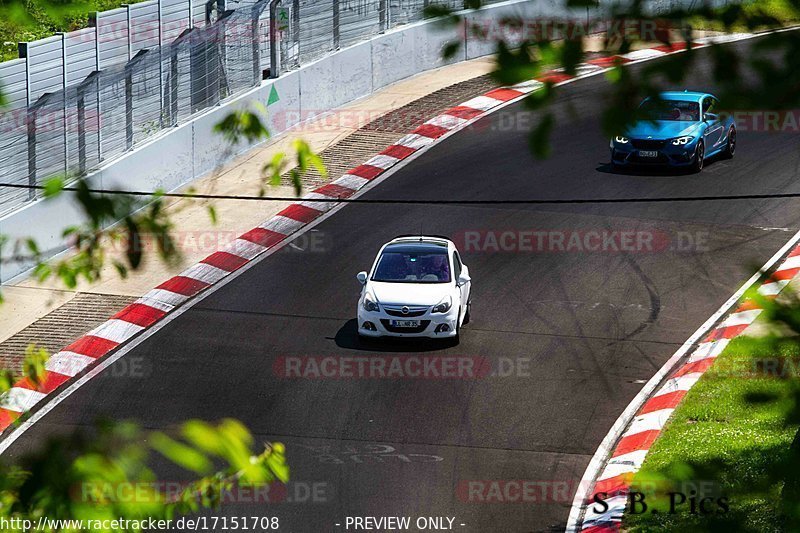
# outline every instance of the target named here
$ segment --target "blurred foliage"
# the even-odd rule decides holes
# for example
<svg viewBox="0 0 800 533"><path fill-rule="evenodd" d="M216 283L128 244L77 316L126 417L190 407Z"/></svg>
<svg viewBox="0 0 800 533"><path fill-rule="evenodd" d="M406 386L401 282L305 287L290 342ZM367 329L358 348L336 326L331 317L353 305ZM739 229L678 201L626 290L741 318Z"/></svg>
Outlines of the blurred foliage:
<svg viewBox="0 0 800 533"><path fill-rule="evenodd" d="M37 451L29 453L0 469L0 516L7 518L24 518L36 522L40 516L52 520L169 520L205 509L218 509L238 486L260 486L273 483L286 483L289 478L284 446L279 443L268 443L258 450L248 430L237 421L225 419L216 425L193 419L181 425L174 434L156 431L145 432L131 422L100 422L91 432L79 431L70 435L51 437ZM180 468L183 474L168 482L160 482L150 465L160 459ZM93 527L90 531L111 531L111 529ZM143 531L134 525L124 531ZM44 528L45 531L65 531L69 529Z"/></svg>
<svg viewBox="0 0 800 533"><path fill-rule="evenodd" d="M679 6L663 10L663 4L644 0L611 4L599 16L602 20L587 19L587 7L597 6L597 2L586 0L565 0L565 7L573 10L576 19L569 21L561 15L550 20L543 17L533 20L510 17L497 21L489 27L461 12L434 3L425 10L428 17L438 17L440 26L447 28L463 27L471 38L493 41L497 51L494 79L502 85L511 85L540 77L545 67L555 67L568 74L575 74L577 66L589 58L585 37L592 34L603 36L601 55L612 57L655 44L668 45L674 50L687 50L632 69L617 61L606 74L608 88L598 99L603 107L601 124L604 133L610 138L642 119L639 103L646 97L655 98L663 90L683 88L688 75L697 67L698 51L690 48L698 28L729 32L762 30L781 27L790 22L800 21L800 0L776 0L733 3L717 8L697 1L688 10ZM800 39L797 32L779 32L753 42L746 54L741 47L714 44L705 52L711 57L714 89L726 111L794 109L800 102ZM543 89L529 94L525 100L531 110L535 110L539 118L529 137L532 152L537 158L550 155L549 134L555 126L555 116L548 106L558 89L548 80ZM460 49L460 40L455 40L444 47L444 56L454 56ZM467 7L480 8L480 0L470 0ZM654 17L651 7L659 4L662 8Z"/></svg>
<svg viewBox="0 0 800 533"><path fill-rule="evenodd" d="M238 487L249 489L288 482L290 471L286 462L284 445L280 443L265 443L259 448L248 430L238 420L226 419L216 424L195 420L185 422L172 432L154 431L144 432L133 422L101 421L89 432L82 430L69 434L51 437L34 451L16 458L13 464L0 465L0 518L37 521L41 516L51 520L167 520L209 508L218 509L224 501L236 501L231 496ZM46 350L31 344L26 352L20 374L0 368L0 394L5 393L24 376L31 387L39 387L45 375ZM183 473L168 481L159 480L151 466L166 461ZM43 527L41 531L78 531L73 528ZM112 531L108 528L91 527L85 531ZM143 531L141 527L129 527L123 531Z"/></svg>

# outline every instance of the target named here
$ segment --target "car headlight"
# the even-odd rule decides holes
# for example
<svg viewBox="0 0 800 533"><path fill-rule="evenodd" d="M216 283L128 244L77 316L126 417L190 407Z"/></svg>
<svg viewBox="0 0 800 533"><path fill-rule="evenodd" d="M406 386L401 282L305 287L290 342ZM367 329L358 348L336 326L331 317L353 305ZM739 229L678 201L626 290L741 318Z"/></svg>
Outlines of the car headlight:
<svg viewBox="0 0 800 533"><path fill-rule="evenodd" d="M672 144L677 146L680 145L685 145L691 142L694 138L693 136L689 135L685 136L684 136L676 138L672 140Z"/></svg>
<svg viewBox="0 0 800 533"><path fill-rule="evenodd" d="M616 136L614 140L615 140L615 142L622 144L626 144L630 141L629 140L627 137L621 136Z"/></svg>
<svg viewBox="0 0 800 533"><path fill-rule="evenodd" d="M363 302L362 306L365 311L372 312L379 312L379 305L376 298L370 293L366 293Z"/></svg>
<svg viewBox="0 0 800 533"><path fill-rule="evenodd" d="M452 299L450 296L446 296L443 300L434 306L431 313L445 313L451 309L452 303Z"/></svg>

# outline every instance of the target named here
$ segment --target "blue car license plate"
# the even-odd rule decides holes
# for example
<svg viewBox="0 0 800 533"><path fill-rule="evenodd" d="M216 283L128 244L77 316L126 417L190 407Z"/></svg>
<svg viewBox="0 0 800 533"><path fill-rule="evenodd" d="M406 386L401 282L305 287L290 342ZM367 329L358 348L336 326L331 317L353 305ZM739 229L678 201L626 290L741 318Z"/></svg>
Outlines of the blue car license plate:
<svg viewBox="0 0 800 533"><path fill-rule="evenodd" d="M653 158L658 157L658 151L639 151L639 156L642 157L649 158Z"/></svg>
<svg viewBox="0 0 800 533"><path fill-rule="evenodd" d="M419 321L415 320L392 320L391 323L392 327L409 328L419 327Z"/></svg>

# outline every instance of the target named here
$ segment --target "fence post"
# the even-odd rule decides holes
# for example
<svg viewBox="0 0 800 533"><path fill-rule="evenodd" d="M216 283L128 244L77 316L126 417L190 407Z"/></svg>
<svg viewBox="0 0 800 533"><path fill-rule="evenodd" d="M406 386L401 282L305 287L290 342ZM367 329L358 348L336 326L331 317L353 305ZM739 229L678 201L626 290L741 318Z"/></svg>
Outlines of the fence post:
<svg viewBox="0 0 800 533"><path fill-rule="evenodd" d="M77 114L78 152L78 171L80 175L84 175L87 170L86 135L86 98L89 87L97 82L99 72L95 71L90 74L78 85L76 90L77 94L76 102Z"/></svg>
<svg viewBox="0 0 800 533"><path fill-rule="evenodd" d="M100 85L98 81L97 86L97 92L96 96L97 100L97 130L97 140L98 162L102 161L102 146L103 142L102 137L102 125L101 121L102 113L102 105L100 91ZM97 23L97 12L93 12L89 14L89 24L95 28L95 69L99 74L100 68L100 40L99 27Z"/></svg>
<svg viewBox="0 0 800 533"><path fill-rule="evenodd" d="M260 60L260 46L259 25L260 11L258 1L251 9L251 15L250 19L251 25L251 41L253 65L253 85L256 86L260 84L262 79Z"/></svg>
<svg viewBox="0 0 800 533"><path fill-rule="evenodd" d="M170 118L171 126L177 125L178 119L178 51L177 46L171 46L170 69Z"/></svg>
<svg viewBox="0 0 800 533"><path fill-rule="evenodd" d="M387 0L379 0L379 26L381 32L385 32L388 28L388 4Z"/></svg>
<svg viewBox="0 0 800 533"><path fill-rule="evenodd" d="M121 4L126 10L127 40L128 60L132 60L132 44L133 32L131 26L131 5L127 4Z"/></svg>
<svg viewBox="0 0 800 533"><path fill-rule="evenodd" d="M125 109L126 131L126 147L128 150L132 148L133 144L133 105L132 82L132 70L126 66L125 73Z"/></svg>
<svg viewBox="0 0 800 533"><path fill-rule="evenodd" d="M33 200L36 196L36 189L34 188L37 184L36 159L36 118L37 106L28 106L26 115L27 135L28 176L28 184L30 187L28 190L28 199Z"/></svg>
<svg viewBox="0 0 800 533"><path fill-rule="evenodd" d="M159 96L160 102L159 125L159 129L164 129L165 119L165 89L163 75L163 23L162 0L158 0L157 6L158 16L158 32L159 54Z"/></svg>
<svg viewBox="0 0 800 533"><path fill-rule="evenodd" d="M64 129L63 134L64 162L64 169L65 177L67 176L69 167L68 157L69 157L68 145L67 94L66 96L67 82L67 72L66 33L60 32L61 39L62 63L62 101L63 119L62 124Z"/></svg>
<svg viewBox="0 0 800 533"><path fill-rule="evenodd" d="M296 65L299 65L301 48L300 35L300 0L292 0L292 10L291 15L292 21L292 34L294 41L296 44L297 55L296 60Z"/></svg>
<svg viewBox="0 0 800 533"><path fill-rule="evenodd" d="M333 49L340 49L340 4L339 0L333 0Z"/></svg>
<svg viewBox="0 0 800 533"><path fill-rule="evenodd" d="M270 78L277 78L279 75L278 29L277 14L277 7L280 0L270 0L269 6L270 24L269 30L270 50Z"/></svg>

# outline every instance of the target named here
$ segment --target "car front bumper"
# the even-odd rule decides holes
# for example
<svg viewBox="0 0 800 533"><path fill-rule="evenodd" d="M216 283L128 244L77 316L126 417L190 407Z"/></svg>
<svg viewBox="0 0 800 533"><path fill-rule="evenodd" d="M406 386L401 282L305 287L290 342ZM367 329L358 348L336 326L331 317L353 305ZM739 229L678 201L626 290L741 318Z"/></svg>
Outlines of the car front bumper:
<svg viewBox="0 0 800 533"><path fill-rule="evenodd" d="M631 142L623 144L615 141L611 143L611 153L612 163L622 166L628 165L659 166L670 166L681 167L693 164L697 147L697 140L685 145L673 145L668 141L661 147L648 149L634 148ZM642 152L653 152L657 155L642 155Z"/></svg>
<svg viewBox="0 0 800 533"><path fill-rule="evenodd" d="M383 306L379 312L367 312L359 305L357 316L358 326L358 333L363 336L372 337L388 336L392 337L441 338L451 338L457 335L457 324L459 313L458 308L452 308L446 313L433 313L429 311L419 316L405 318L390 315L384 311ZM419 327L411 328L392 326L392 320L414 320L419 321ZM367 327L365 323L369 323L373 327Z"/></svg>

